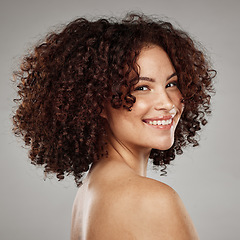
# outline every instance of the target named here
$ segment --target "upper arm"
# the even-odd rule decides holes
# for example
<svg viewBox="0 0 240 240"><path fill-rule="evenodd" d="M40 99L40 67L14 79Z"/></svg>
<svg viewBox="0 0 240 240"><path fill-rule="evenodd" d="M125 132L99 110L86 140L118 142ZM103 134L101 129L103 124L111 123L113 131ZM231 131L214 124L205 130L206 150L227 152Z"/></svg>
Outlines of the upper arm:
<svg viewBox="0 0 240 240"><path fill-rule="evenodd" d="M198 239L197 234L191 219L180 198L176 192L170 188L164 191L157 194L153 198L153 204L150 208L152 209L148 210L153 214L152 222L155 226L154 228L157 234L164 234L166 237L166 239L181 239L188 240Z"/></svg>
<svg viewBox="0 0 240 240"><path fill-rule="evenodd" d="M148 235L146 239L153 240L157 239L172 240L197 240L198 238L196 231L192 222L179 196L173 189L168 186L164 184L158 183L157 185L153 184L146 189L143 199L139 207L139 213L137 217L136 221L139 221L139 226L141 226L141 230L139 230L139 233L142 237L144 234ZM144 237L138 239L145 239Z"/></svg>

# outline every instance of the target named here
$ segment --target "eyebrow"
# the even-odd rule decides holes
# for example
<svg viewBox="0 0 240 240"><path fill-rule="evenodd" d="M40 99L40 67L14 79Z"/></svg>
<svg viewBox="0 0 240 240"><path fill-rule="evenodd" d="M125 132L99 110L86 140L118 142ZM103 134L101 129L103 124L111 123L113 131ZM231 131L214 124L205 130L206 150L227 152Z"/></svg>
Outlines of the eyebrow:
<svg viewBox="0 0 240 240"><path fill-rule="evenodd" d="M139 77L139 80L147 81L151 82L155 82L156 81L152 78L148 77ZM171 79L172 77L177 76L177 73L175 72L171 74L167 79L167 81Z"/></svg>
<svg viewBox="0 0 240 240"><path fill-rule="evenodd" d="M174 73L170 75L167 79L168 80L169 80L173 77L178 75L177 74L175 71Z"/></svg>

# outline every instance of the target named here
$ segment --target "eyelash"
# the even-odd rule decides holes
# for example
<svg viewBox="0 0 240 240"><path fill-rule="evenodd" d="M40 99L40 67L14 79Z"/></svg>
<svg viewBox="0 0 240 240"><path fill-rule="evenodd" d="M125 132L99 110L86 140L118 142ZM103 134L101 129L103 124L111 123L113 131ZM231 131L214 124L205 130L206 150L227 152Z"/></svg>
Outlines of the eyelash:
<svg viewBox="0 0 240 240"><path fill-rule="evenodd" d="M145 90L140 90L140 88L147 88L148 91L150 89L149 86L145 85L141 85L143 86L139 86L134 89L134 91L143 91Z"/></svg>
<svg viewBox="0 0 240 240"><path fill-rule="evenodd" d="M150 87L146 85L142 85L137 87L133 90L136 91L147 91L142 89L140 88L147 88L147 90L150 90ZM175 86L179 87L178 86L178 82L176 81L172 82L171 82L166 85L166 87L172 87L170 86L171 84L173 88Z"/></svg>
<svg viewBox="0 0 240 240"><path fill-rule="evenodd" d="M173 84L173 86L177 86L178 88L178 82L177 81L173 81L173 82L168 83L166 87L171 84Z"/></svg>

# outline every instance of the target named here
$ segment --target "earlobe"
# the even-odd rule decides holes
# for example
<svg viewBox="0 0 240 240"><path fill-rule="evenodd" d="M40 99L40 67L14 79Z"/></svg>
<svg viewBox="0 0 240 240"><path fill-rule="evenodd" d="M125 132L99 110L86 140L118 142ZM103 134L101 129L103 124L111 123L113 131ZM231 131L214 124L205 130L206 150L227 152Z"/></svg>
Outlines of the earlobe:
<svg viewBox="0 0 240 240"><path fill-rule="evenodd" d="M108 120L109 117L107 116L109 116L108 113L109 106L107 102L105 102L102 106L101 113L100 111L100 116L105 119Z"/></svg>
<svg viewBox="0 0 240 240"><path fill-rule="evenodd" d="M107 116L105 108L104 110L103 108L100 114L101 117L106 119L107 121Z"/></svg>

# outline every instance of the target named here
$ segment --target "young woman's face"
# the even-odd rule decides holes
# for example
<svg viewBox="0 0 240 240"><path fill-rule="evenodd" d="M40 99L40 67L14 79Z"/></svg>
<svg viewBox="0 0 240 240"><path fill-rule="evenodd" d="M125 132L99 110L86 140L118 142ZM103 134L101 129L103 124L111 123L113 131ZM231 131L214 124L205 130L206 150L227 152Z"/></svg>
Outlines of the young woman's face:
<svg viewBox="0 0 240 240"><path fill-rule="evenodd" d="M178 79L174 68L168 56L164 50L157 46L143 48L136 63L139 65L139 81L134 87L132 94L136 97L136 101L133 106L131 112L123 108L119 109L115 109L109 106L105 109L105 116L108 122L112 135L120 142L131 149L134 148L145 148L150 150L153 148L161 150L166 150L170 148L174 141L174 132L183 110L183 105L181 102L182 96L180 91L178 88Z"/></svg>

